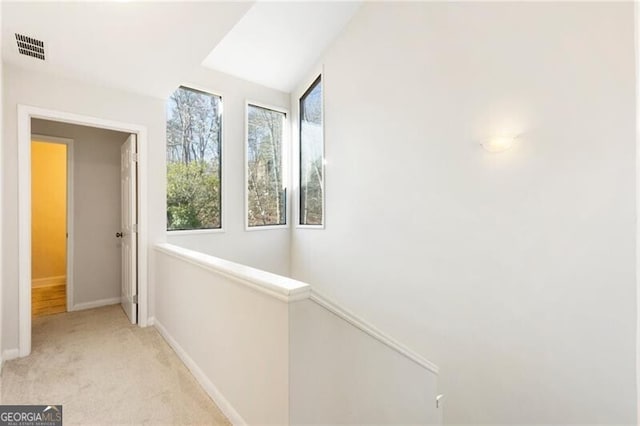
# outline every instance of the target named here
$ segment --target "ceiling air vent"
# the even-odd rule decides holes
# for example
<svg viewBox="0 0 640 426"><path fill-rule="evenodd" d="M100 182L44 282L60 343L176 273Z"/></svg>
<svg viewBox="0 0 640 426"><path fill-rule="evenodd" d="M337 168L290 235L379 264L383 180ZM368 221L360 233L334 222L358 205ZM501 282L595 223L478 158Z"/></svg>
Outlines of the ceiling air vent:
<svg viewBox="0 0 640 426"><path fill-rule="evenodd" d="M45 60L44 42L21 34L15 33L16 40L19 53L28 56L42 60Z"/></svg>

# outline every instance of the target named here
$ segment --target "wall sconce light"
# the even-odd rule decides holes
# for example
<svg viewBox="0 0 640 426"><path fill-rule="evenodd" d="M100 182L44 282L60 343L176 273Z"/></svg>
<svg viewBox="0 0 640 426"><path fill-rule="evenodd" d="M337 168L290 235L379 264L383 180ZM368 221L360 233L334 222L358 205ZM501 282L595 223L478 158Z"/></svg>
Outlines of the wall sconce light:
<svg viewBox="0 0 640 426"><path fill-rule="evenodd" d="M487 151L492 153L496 153L505 151L511 148L514 143L516 138L512 136L498 136L481 143L482 147Z"/></svg>

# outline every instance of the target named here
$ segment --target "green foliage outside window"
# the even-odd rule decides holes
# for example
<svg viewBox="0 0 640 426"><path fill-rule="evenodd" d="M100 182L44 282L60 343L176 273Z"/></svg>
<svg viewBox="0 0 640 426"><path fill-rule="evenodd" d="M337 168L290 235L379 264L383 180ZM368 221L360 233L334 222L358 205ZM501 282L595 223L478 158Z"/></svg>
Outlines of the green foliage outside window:
<svg viewBox="0 0 640 426"><path fill-rule="evenodd" d="M170 98L167 104L167 230L213 229L221 227L221 97L181 87Z"/></svg>

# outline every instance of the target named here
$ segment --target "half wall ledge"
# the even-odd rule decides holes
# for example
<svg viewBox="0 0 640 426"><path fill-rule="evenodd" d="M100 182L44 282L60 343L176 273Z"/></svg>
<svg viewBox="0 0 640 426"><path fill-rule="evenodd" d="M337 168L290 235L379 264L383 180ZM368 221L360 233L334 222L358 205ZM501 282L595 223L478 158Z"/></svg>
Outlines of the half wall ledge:
<svg viewBox="0 0 640 426"><path fill-rule="evenodd" d="M288 303L295 301L309 298L311 294L311 286L306 283L251 267L219 258L200 252L188 249L167 243L160 243L155 246L156 250L189 263L196 265L226 277L253 289Z"/></svg>

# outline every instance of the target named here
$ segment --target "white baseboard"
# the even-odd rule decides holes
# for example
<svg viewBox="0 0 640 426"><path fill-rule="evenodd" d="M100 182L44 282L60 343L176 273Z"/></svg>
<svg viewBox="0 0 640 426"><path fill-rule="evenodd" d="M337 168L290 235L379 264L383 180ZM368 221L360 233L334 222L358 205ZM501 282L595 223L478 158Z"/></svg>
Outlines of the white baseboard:
<svg viewBox="0 0 640 426"><path fill-rule="evenodd" d="M238 426L247 424L235 409L200 368L195 362L177 342L168 332L162 324L154 318L150 318L150 322L153 319L154 326L165 340L173 349L203 388L233 425Z"/></svg>
<svg viewBox="0 0 640 426"><path fill-rule="evenodd" d="M148 318L147 322L147 326L154 326L155 322L155 317L152 316Z"/></svg>
<svg viewBox="0 0 640 426"><path fill-rule="evenodd" d="M96 308L104 306L112 305L120 303L120 297L113 297L115 298L110 298L98 300L90 302L80 303L75 304L69 311L76 311Z"/></svg>
<svg viewBox="0 0 640 426"><path fill-rule="evenodd" d="M8 361L19 357L19 349L15 348L13 349L8 349L3 351L2 354L2 362Z"/></svg>

